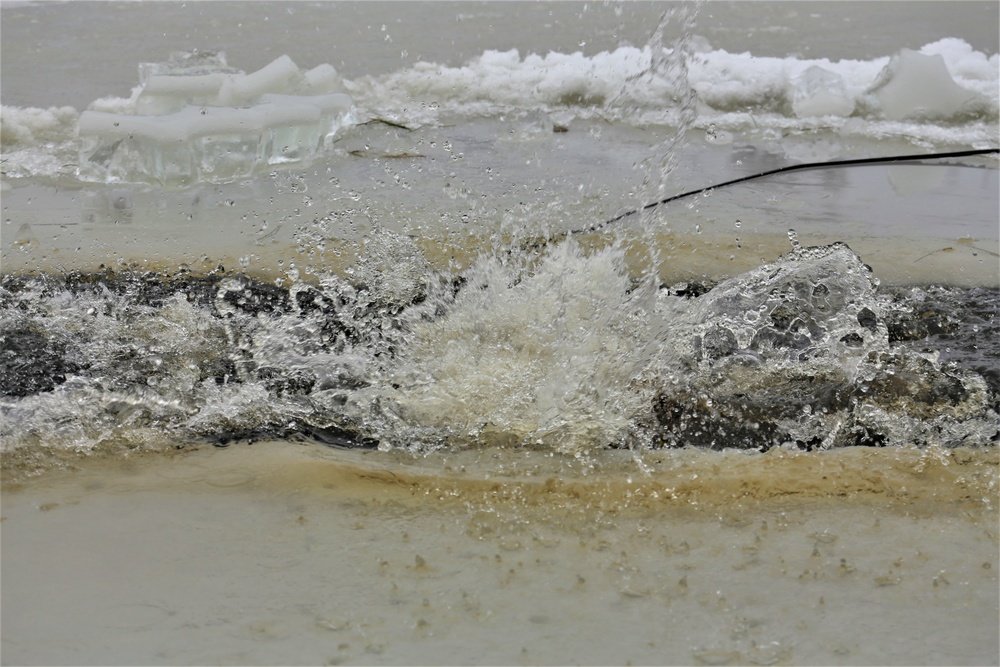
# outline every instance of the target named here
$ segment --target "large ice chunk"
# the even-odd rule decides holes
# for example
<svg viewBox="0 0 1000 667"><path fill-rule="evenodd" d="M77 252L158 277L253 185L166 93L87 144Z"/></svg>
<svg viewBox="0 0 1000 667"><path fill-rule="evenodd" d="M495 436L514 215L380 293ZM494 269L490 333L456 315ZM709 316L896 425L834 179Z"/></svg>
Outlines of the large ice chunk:
<svg viewBox="0 0 1000 667"><path fill-rule="evenodd" d="M848 117L855 111L855 101L848 94L842 77L815 64L805 70L793 80L792 105L795 115L800 118L830 115Z"/></svg>
<svg viewBox="0 0 1000 667"><path fill-rule="evenodd" d="M316 94L331 93L339 91L343 89L343 82L341 78L334 67L328 64L322 64L304 73L304 77L311 93Z"/></svg>
<svg viewBox="0 0 1000 667"><path fill-rule="evenodd" d="M80 116L81 177L116 182L142 180L169 186L185 186L199 181L221 183L251 176L257 168L280 163L305 161L314 157L325 135L319 106L297 100L308 99L299 97L264 103L245 108L188 106L177 112L158 116L134 116L88 111Z"/></svg>
<svg viewBox="0 0 1000 667"><path fill-rule="evenodd" d="M320 110L317 106L302 102L293 98L281 101L269 101L253 108L263 113L261 143L262 155L267 164L276 164L309 160L314 156L320 144L321 131Z"/></svg>
<svg viewBox="0 0 1000 667"><path fill-rule="evenodd" d="M205 51L195 50L190 52L173 52L165 62L139 63L139 81L140 87L145 87L150 77L158 75L195 76L213 73L242 73L228 65L225 53L221 51Z"/></svg>
<svg viewBox="0 0 1000 667"><path fill-rule="evenodd" d="M869 91L877 100L886 118L893 120L928 118L949 118L960 113L977 98L976 93L959 86L952 77L941 55L926 55L903 48L882 71Z"/></svg>
<svg viewBox="0 0 1000 667"><path fill-rule="evenodd" d="M213 73L201 75L187 76L165 75L151 75L136 100L136 109L137 113L158 115L175 112L187 105L218 105L219 92L226 78L225 74Z"/></svg>
<svg viewBox="0 0 1000 667"><path fill-rule="evenodd" d="M329 148L332 144L335 137L343 127L351 122L353 110L353 100L347 93L331 93L323 95L298 96L284 95L270 93L261 97L261 103L286 104L305 104L316 108L319 113L319 139L317 148Z"/></svg>
<svg viewBox="0 0 1000 667"><path fill-rule="evenodd" d="M85 180L116 182L148 182L178 188L198 182L222 183L252 176L255 171L276 164L305 162L331 145L335 135L352 120L353 101L347 93L333 92L342 82L332 66L323 64L304 73L285 55L250 75L234 72L226 65L223 53L196 58L174 53L168 63L140 65L141 86L133 96L132 113L112 113L89 110L81 114L78 127L80 153L79 174Z"/></svg>
<svg viewBox="0 0 1000 667"><path fill-rule="evenodd" d="M239 106L253 103L266 93L293 93L305 88L307 81L294 62L287 55L283 55L258 71L248 75L226 77L219 92L219 104L227 106Z"/></svg>

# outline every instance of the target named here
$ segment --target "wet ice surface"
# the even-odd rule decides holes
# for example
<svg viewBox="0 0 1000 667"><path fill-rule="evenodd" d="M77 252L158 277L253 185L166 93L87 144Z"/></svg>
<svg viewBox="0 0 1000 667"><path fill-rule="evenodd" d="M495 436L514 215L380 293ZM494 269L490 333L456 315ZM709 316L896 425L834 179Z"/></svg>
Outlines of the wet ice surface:
<svg viewBox="0 0 1000 667"><path fill-rule="evenodd" d="M573 119L567 132L554 132L548 115L517 110L498 118L467 118L456 124L391 127L375 121L346 130L336 149L307 166L278 168L232 184L201 184L177 191L137 184L87 185L62 175L5 180L3 246L5 272L93 270L108 263L172 270L182 266L201 272L241 266L256 274L282 275L292 261L302 273L346 264L374 223L411 236L438 269L470 258L512 237L528 240L591 226L658 199L792 163L914 152L912 145L892 139L873 141L826 126L804 135L755 129L749 122L728 145L709 142L710 131L734 136L732 129L702 127L689 130L676 147L677 166L660 189L656 175L662 155L649 153L677 130L669 124L638 129L594 119ZM803 172L711 191L649 212L653 220L629 219L605 229L598 242L620 231L643 234L659 248L664 279L730 276L749 270L787 250L786 232L794 228L805 246L842 241L861 249L881 279L896 284L997 284L994 256L997 251L996 205L1000 192L994 158L984 157L951 163L885 165ZM16 155L5 149L8 173L17 172ZM76 162L73 156L60 156L59 164ZM654 183L640 183L650 169Z"/></svg>
<svg viewBox="0 0 1000 667"><path fill-rule="evenodd" d="M997 659L996 450L849 449L809 454L775 450L765 455L686 451L649 457L646 474L629 457L602 456L585 465L569 457L513 450L414 459L375 452L341 452L287 443L265 443L86 467L72 475L4 487L4 660L14 663L135 664L882 664L993 664Z"/></svg>

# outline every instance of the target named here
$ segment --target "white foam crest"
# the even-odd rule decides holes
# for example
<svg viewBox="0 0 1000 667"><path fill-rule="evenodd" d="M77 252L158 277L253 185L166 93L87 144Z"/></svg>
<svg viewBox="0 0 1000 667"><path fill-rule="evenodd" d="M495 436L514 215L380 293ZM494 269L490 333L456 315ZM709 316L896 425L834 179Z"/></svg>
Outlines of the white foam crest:
<svg viewBox="0 0 1000 667"><path fill-rule="evenodd" d="M307 104L320 108L322 147L328 148L333 136L354 120L348 95L331 93L346 89L366 115L422 124L440 123L442 115L489 116L530 109L604 119L637 126L680 123L679 104L685 86L655 68L654 47L624 47L591 55L551 52L544 55L488 50L458 68L424 61L391 74L343 80L330 64L302 71L286 56L251 74L230 71L219 64L179 74L166 65L151 70L129 98L96 99L85 114L100 121L103 115L177 114L177 125L187 124L184 106L247 104L289 106ZM931 145L958 144L980 147L995 145L1000 114L1000 55L980 52L959 38L943 38L918 49L868 60L842 60L763 57L711 48L704 38L695 37L687 59L687 86L695 92L698 104L696 126L715 125L717 130L784 131L846 128L848 135L879 139L896 136ZM7 177L66 176L68 144L94 124L78 123L79 112L69 107L40 109L3 106L1 138ZM314 125L301 123L275 142L266 131L263 147L238 147L247 157L234 169L220 167L197 151L199 162L209 161L205 168L185 166L182 174L155 174L154 181L175 179L184 184L202 179L220 183L245 175L244 161L266 164L307 159L314 153L312 134L304 138L294 129ZM137 140L122 143L123 178L130 179L135 169L156 169L161 160L158 150L124 150ZM142 125L156 136L162 135L162 120ZM283 150L286 144L308 148L290 154ZM235 119L239 108L227 106ZM249 156L267 152L266 159Z"/></svg>
<svg viewBox="0 0 1000 667"><path fill-rule="evenodd" d="M555 247L534 270L524 272L495 258L480 259L447 315L434 321L415 325L415 336L393 381L401 389L395 396L407 423L442 429L450 441L474 441L490 433L504 441L574 453L627 441L630 425L650 399L632 383L643 362L639 354L647 333L646 307L651 303L650 290L633 288L624 270L624 252L611 248L587 256L572 242Z"/></svg>
<svg viewBox="0 0 1000 667"><path fill-rule="evenodd" d="M485 101L504 106L545 108L558 106L603 107L605 112L621 112L624 120L636 110L668 108L679 91L665 77L647 76L652 70L653 54L649 46L643 48L623 47L586 57L581 52L520 55L518 51L487 51L457 68L422 61L410 68L381 77L364 77L344 84L367 108L380 109L404 106L417 100L455 110L466 104L478 105ZM689 84L708 113L748 110L757 113L773 112L781 116L795 116L794 101L801 95L804 75L810 70L824 72L841 99L825 104L801 105L803 118L815 115L850 115L890 62L889 55L868 61L763 57L711 48L701 37L698 50L688 57ZM997 54L989 57L960 39L948 38L923 46L922 55L941 55L955 84L978 98L978 114L996 118L1000 77ZM869 109L866 114L877 118L879 109Z"/></svg>
<svg viewBox="0 0 1000 667"><path fill-rule="evenodd" d="M47 177L74 173L77 152L75 139L78 115L73 107L52 107L48 108L22 107L3 105L0 109L0 144L3 154L3 172L5 178L22 178L34 176Z"/></svg>
<svg viewBox="0 0 1000 667"><path fill-rule="evenodd" d="M72 139L74 134L78 117L77 111L71 107L51 107L46 109L31 107L24 108L4 105L0 109L0 144L6 150L12 147L29 146L46 143L60 143Z"/></svg>

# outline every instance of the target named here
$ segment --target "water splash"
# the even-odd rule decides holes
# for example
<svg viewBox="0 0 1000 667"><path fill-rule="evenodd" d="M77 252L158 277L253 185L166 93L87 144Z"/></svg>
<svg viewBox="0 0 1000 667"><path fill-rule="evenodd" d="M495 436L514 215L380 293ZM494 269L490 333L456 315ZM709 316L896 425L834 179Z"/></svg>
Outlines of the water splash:
<svg viewBox="0 0 1000 667"><path fill-rule="evenodd" d="M383 230L368 239L370 254L348 274L294 280L280 287L237 275L202 276L120 273L54 278L5 277L0 292L0 331L3 337L0 442L5 462L38 461L72 451L126 453L136 448L164 448L207 438L221 445L235 438L307 437L331 444L419 450L512 446L584 456L605 447L767 448L785 444L804 449L859 445L989 445L997 440L1000 350L989 333L996 325L1000 296L993 291L883 292L862 260L843 244L798 250L716 286L661 288L628 275L622 245L588 253L572 241L551 246L543 256L500 254L482 258L460 275L430 272L409 239Z"/></svg>
<svg viewBox="0 0 1000 667"><path fill-rule="evenodd" d="M662 198L670 174L677 168L687 133L696 123L698 112L698 98L690 83L688 64L692 50L692 43L699 5L686 3L663 13L644 50L650 53L650 64L648 68L637 74L627 78L621 94L625 95L633 89L649 87L655 81L671 92L667 106L672 108L675 118L670 134L657 145L652 147L649 156L641 164L644 174L639 194L643 201ZM664 42L666 31L676 23L680 26L680 34L668 49Z"/></svg>
<svg viewBox="0 0 1000 667"><path fill-rule="evenodd" d="M489 433L509 443L544 447L567 452L627 441L633 417L649 400L630 386L644 359L634 354L648 337L647 313L654 302L651 290L634 285L625 271L622 250L613 248L586 256L574 242L557 245L529 271L493 258L481 258L465 278L466 282L443 318L416 325L403 362L393 375L393 384L399 386L397 402L405 415L415 423L432 426L459 442L476 443Z"/></svg>

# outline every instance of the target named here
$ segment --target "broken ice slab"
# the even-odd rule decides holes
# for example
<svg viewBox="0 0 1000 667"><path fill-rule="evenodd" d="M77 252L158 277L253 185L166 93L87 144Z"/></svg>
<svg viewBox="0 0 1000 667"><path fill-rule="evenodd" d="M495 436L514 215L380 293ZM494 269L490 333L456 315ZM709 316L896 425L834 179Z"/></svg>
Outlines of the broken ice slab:
<svg viewBox="0 0 1000 667"><path fill-rule="evenodd" d="M314 156L321 139L320 110L316 105L289 102L279 103L272 102L245 108L213 107L186 107L177 113L155 116L133 116L90 111L81 114L79 125L81 177L90 180L117 182L152 182L167 186L186 186L196 182L224 183L251 176L260 165L306 160Z"/></svg>
<svg viewBox="0 0 1000 667"><path fill-rule="evenodd" d="M303 91L306 86L306 80L295 63L287 55L283 55L263 68L251 74L230 76L225 77L218 96L218 104L225 106L240 106L254 103L265 93L293 93Z"/></svg>
<svg viewBox="0 0 1000 667"><path fill-rule="evenodd" d="M843 78L835 73L814 65L805 70L793 80L792 107L796 116L800 118L831 115L846 117L853 113L856 105L855 100L848 95Z"/></svg>
<svg viewBox="0 0 1000 667"><path fill-rule="evenodd" d="M135 110L137 114L155 115L173 113L189 105L232 106L246 106L257 103L264 94L294 94L306 96L330 94L342 90L343 81L334 67L325 63L303 73L286 54L250 75L236 71L226 65L223 57L219 60L200 61L198 66L182 66L175 64L157 64L145 63L140 66L141 89L135 98ZM172 59L182 60L183 54L173 54Z"/></svg>
<svg viewBox="0 0 1000 667"><path fill-rule="evenodd" d="M192 183L196 172L182 125L162 122L163 116L131 116L91 111L86 111L79 116L78 131L80 148L79 175L84 180L115 182L150 181L183 186Z"/></svg>
<svg viewBox="0 0 1000 667"><path fill-rule="evenodd" d="M328 64L322 64L307 71L303 75L308 86L308 90L309 94L316 95L341 91L344 83L334 67Z"/></svg>
<svg viewBox="0 0 1000 667"><path fill-rule="evenodd" d="M252 108L261 112L264 117L261 139L261 156L267 164L278 164L304 161L313 158L319 148L323 131L320 108L296 98L290 98L279 101L267 101Z"/></svg>
<svg viewBox="0 0 1000 667"><path fill-rule="evenodd" d="M886 118L893 120L932 118L949 118L959 114L977 99L977 93L963 88L954 81L941 54L927 55L903 48L882 71L869 91L877 100Z"/></svg>
<svg viewBox="0 0 1000 667"><path fill-rule="evenodd" d="M266 94L261 97L261 103L288 104L308 104L319 110L319 140L316 148L330 148L337 133L347 124L351 122L353 106L353 99L347 93L330 93L323 95L297 96L274 94Z"/></svg>
<svg viewBox="0 0 1000 667"><path fill-rule="evenodd" d="M184 76L164 75L151 75L136 100L136 113L146 115L158 115L176 112L188 105L217 105L220 90L226 78L221 72L201 75Z"/></svg>
<svg viewBox="0 0 1000 667"><path fill-rule="evenodd" d="M292 60L286 54L252 74L213 72L194 74L167 69L164 73L147 72L144 77L145 82L136 100L136 112L142 114L160 114L173 113L188 105L231 106L235 107L246 106L256 103L262 95L270 93L293 93L308 94L332 92L341 80L331 65L322 65L303 74Z"/></svg>
<svg viewBox="0 0 1000 667"><path fill-rule="evenodd" d="M213 73L232 74L243 73L238 70L229 66L227 62L225 53L221 51L202 51L197 50L189 52L172 52L167 62L157 63L139 63L139 82L141 87L145 87L150 77L156 75L196 76Z"/></svg>
<svg viewBox="0 0 1000 667"><path fill-rule="evenodd" d="M312 159L318 151L331 146L335 134L352 120L353 103L349 95L336 91L343 84L335 69L326 63L303 73L287 55L248 75L228 67L223 53L172 53L169 63L140 65L141 88L136 90L127 108L131 113L84 112L79 119L80 177L85 180L113 182L148 182L183 187L196 182L223 183L251 176L256 169L279 164L296 163Z"/></svg>

